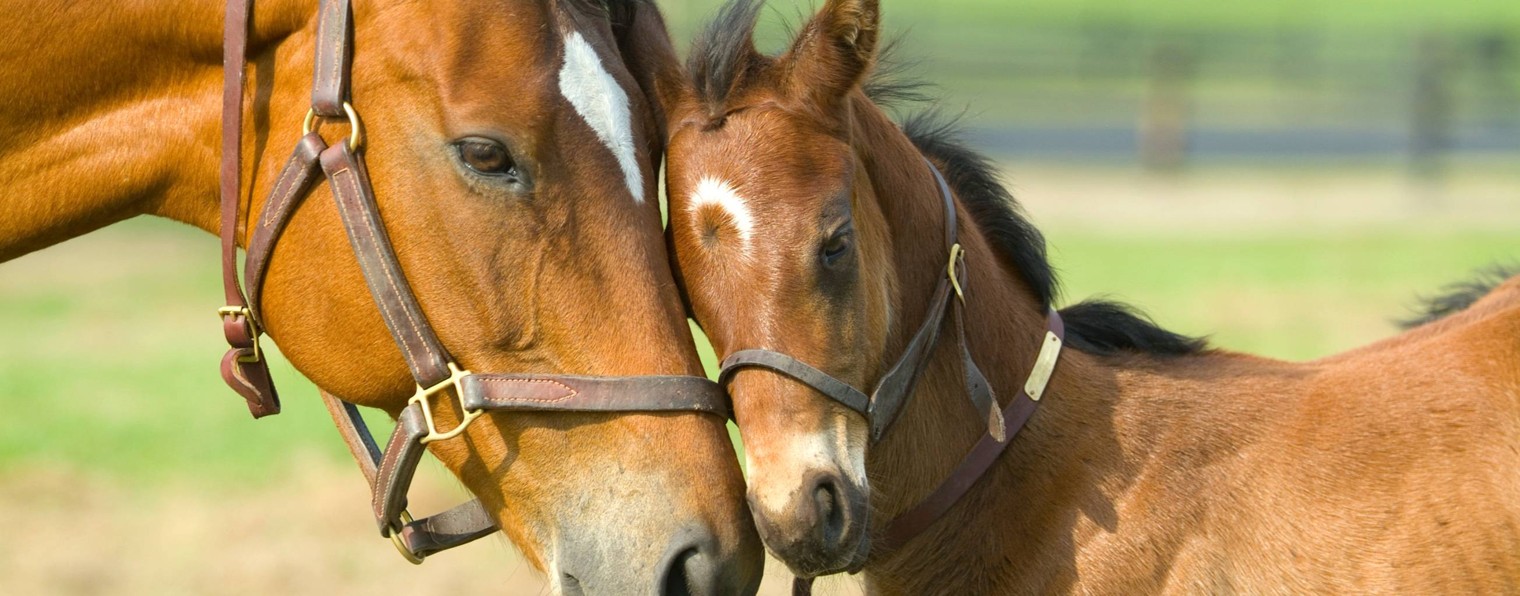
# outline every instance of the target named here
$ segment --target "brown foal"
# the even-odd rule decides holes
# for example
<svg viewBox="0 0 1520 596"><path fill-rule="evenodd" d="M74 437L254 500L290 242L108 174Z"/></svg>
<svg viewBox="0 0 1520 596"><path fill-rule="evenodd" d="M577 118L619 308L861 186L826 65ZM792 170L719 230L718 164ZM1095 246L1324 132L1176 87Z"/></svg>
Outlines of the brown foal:
<svg viewBox="0 0 1520 596"><path fill-rule="evenodd" d="M390 243L427 320L460 366L475 370L622 376L702 374L662 243L655 177L663 144L663 115L652 98L654 73L679 69L655 5L644 0L584 0L403 2L360 0L353 8L352 96L365 124L364 153ZM157 214L216 233L223 13L217 2L160 1L131 3L21 3L5 10L0 52L10 57L0 83L0 263L133 216ZM661 414L488 412L461 436L428 446L481 500L494 521L558 589L569 593L753 593L760 579L761 551L742 501L742 481L721 417L691 412ZM406 406L415 384L372 299L330 194L325 189L305 199L276 245L260 302L263 326L297 368L324 390L395 415ZM242 220L258 215L310 104L318 6L314 1L260 0L252 10L243 151ZM453 429L461 416L454 399L439 399L437 426ZM349 131L330 123L322 133L334 144ZM217 329L208 304L208 334Z"/></svg>
<svg viewBox="0 0 1520 596"><path fill-rule="evenodd" d="M1040 233L1021 215L985 160L955 142L948 128L920 117L899 128L863 91L878 52L879 9L876 0L828 0L781 57L760 56L751 40L758 2L731 1L693 50L684 87L671 82L660 96L670 108L668 163L672 241L679 279L695 315L723 357L754 348L782 354L818 369L808 382L759 366L733 370L729 387L747 452L750 506L766 545L802 577L862 569L870 592L887 594L1144 593L1494 593L1520 586L1520 280L1512 280L1470 309L1378 344L1320 361L1291 363L1209 349L1201 342L1166 332L1117 304L1093 301L1062 309L1067 342L1028 425L1008 421L1011 445L943 517L897 544L882 545L886 529L945 482L975 443L990 440L988 411L968 401L959 339L948 322L896 423L873 445L867 419L814 388L825 375L862 391L876 386L911 341L947 268L945 213L935 169L948 180L963 250L965 347L1004 405L1020 398L1054 323L1046 323L1056 286Z"/></svg>

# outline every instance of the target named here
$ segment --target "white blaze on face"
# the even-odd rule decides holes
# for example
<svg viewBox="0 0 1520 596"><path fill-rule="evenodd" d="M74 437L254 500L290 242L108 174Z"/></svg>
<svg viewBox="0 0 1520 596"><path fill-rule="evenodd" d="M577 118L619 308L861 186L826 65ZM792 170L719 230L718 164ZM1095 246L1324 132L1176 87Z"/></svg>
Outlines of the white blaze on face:
<svg viewBox="0 0 1520 596"><path fill-rule="evenodd" d="M638 161L632 128L628 95L603 65L595 50L579 32L571 32L565 39L564 62L558 81L560 91L586 123L593 129L598 137L614 154L624 174L626 183L636 201L642 203L644 199L644 185Z"/></svg>
<svg viewBox="0 0 1520 596"><path fill-rule="evenodd" d="M699 182L691 197L689 209L695 217L707 206L715 206L727 214L739 238L743 250L748 251L753 227L753 218L744 198L740 196L730 184L725 181L705 176Z"/></svg>

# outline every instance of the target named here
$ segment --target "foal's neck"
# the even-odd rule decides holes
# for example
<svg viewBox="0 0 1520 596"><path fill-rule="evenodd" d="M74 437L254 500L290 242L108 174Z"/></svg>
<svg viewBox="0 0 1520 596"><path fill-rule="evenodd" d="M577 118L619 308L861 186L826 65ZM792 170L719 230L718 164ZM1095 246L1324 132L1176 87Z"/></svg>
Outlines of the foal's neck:
<svg viewBox="0 0 1520 596"><path fill-rule="evenodd" d="M878 109L862 98L854 106L857 155L867 170L892 239L899 290L886 359L895 358L922 320L932 291L946 267L942 222L946 217L936 181L910 139ZM897 422L882 442L872 448L868 462L876 530L918 503L939 486L987 429L985 414L974 409L965 391L954 330L948 322L935 353ZM970 351L1004 405L1018 393L1031 369L1045 333L1045 306L979 228L961 197L956 196L960 242L966 251L969 280L964 307L965 325ZM1017 436L1005 455L944 520L895 553L880 553L865 570L868 578L878 589L916 591L914 579L944 580L963 575L947 585L978 589L997 585L988 580L998 572L983 564L962 565L948 556L966 549L960 541L988 528L993 516L1008 514L1008 508L987 508L988 502L996 502L1013 455L1040 429L1031 428ZM1087 356L1068 349L1063 352L1048 401L1059 398L1061 385L1091 364ZM943 163L930 158L950 180L954 178ZM1040 426L1041 413L1037 411L1031 426Z"/></svg>
<svg viewBox="0 0 1520 596"><path fill-rule="evenodd" d="M22 3L9 7L0 21L10 33L0 42L0 53L25 56L0 81L0 153L0 262L141 214L161 215L214 232L217 221L217 168L222 78L222 4L188 0L140 3L111 9L97 3ZM298 85L273 85L276 74L282 81L310 71L294 63L311 59L282 51L278 65L273 50L308 26L315 9L306 2L278 1L258 2L250 45L249 96L264 105L300 106ZM249 145L254 145L254 130L270 127L269 114L256 111L249 115Z"/></svg>

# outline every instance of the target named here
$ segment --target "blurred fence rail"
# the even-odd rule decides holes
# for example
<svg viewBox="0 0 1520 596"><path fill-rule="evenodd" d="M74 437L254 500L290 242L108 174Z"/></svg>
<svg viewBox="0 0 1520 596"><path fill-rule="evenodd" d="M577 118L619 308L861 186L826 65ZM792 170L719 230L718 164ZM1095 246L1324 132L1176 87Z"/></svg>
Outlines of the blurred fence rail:
<svg viewBox="0 0 1520 596"><path fill-rule="evenodd" d="M1316 17L1282 9L1268 17L1252 16L1261 6L1219 7L1182 17L1106 8L1067 11L1028 3L963 0L909 4L885 2L886 28L905 34L902 56L918 63L916 71L941 89L941 108L953 113L965 110L980 146L1020 157L1138 162L1164 169L1197 160L1240 158L1317 159L1328 156L1362 159L1407 159L1414 173L1437 174L1445 158L1520 154L1520 26L1514 9L1501 6L1488 18L1483 1L1459 6L1433 3L1383 18ZM686 39L717 3L708 0L670 1L677 36ZM811 8L779 1L767 20L795 22ZM1157 5L1181 15L1190 4L1165 0ZM1365 3L1370 14L1391 3L1379 0ZM772 41L784 39L783 28L770 27Z"/></svg>

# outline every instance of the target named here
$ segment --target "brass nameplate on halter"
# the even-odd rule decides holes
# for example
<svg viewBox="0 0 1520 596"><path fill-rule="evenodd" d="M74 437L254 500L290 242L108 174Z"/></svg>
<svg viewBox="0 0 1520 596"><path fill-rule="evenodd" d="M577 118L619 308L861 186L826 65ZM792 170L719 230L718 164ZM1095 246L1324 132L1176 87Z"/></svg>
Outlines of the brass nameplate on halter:
<svg viewBox="0 0 1520 596"><path fill-rule="evenodd" d="M1039 401L1051 378L1062 349L1062 340L1053 332L1047 331L1041 350L1024 388L1026 394L1034 401Z"/></svg>

